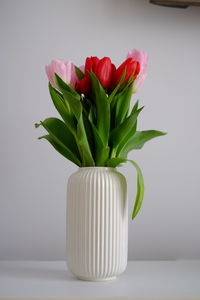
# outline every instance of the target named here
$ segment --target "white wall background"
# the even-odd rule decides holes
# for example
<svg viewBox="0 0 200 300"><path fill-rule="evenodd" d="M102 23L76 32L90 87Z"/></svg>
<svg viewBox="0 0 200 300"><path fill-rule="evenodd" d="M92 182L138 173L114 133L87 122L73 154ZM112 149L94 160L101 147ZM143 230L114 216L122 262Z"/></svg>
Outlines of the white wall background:
<svg viewBox="0 0 200 300"><path fill-rule="evenodd" d="M100 57L111 56L117 65L124 59L128 50L135 47L148 52L150 59L149 76L138 96L146 107L140 118L140 129L158 129L169 132L167 136L156 139L145 146L143 150L130 153L130 158L135 159L143 169L146 186L144 205L138 216L133 223L130 217L129 232L129 259L165 259L200 258L200 189L199 171L200 167L200 135L199 131L200 119L200 80L199 76L200 62L200 8L179 9L165 8L152 5L146 0L98 0L80 0L66 1L62 0L0 1L0 33L1 39L0 72L1 92L0 129L1 140L0 154L1 192L0 205L0 259L65 259L65 205L66 183L68 176L77 168L57 154L46 141L38 141L37 137L43 133L42 129L34 129L34 123L49 116L57 115L48 95L47 80L43 67L53 58L64 58L81 65L86 56L96 55ZM135 171L131 166L127 165L120 169L127 177L129 188L130 216L135 192Z"/></svg>

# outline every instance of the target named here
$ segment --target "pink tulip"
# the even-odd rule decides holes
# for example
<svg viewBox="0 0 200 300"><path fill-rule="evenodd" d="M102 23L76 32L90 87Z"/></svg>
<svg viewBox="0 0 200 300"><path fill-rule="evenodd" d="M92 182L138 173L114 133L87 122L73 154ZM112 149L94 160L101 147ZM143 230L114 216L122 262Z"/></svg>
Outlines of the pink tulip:
<svg viewBox="0 0 200 300"><path fill-rule="evenodd" d="M73 63L69 62L65 62L64 60L60 60L56 59L57 60L52 60L50 64L46 66L45 67L46 73L51 84L54 88L58 89L58 86L57 86L54 74L56 73L62 80L73 88L74 88L75 84L77 80L77 75L76 77L75 69Z"/></svg>
<svg viewBox="0 0 200 300"><path fill-rule="evenodd" d="M146 72L147 67L148 63L148 56L145 52L137 50L138 49L132 49L134 50L130 50L127 55L127 58L133 58L133 60L139 62L140 64L140 71L134 83L133 92L136 93L139 88L140 88L144 81L147 75Z"/></svg>

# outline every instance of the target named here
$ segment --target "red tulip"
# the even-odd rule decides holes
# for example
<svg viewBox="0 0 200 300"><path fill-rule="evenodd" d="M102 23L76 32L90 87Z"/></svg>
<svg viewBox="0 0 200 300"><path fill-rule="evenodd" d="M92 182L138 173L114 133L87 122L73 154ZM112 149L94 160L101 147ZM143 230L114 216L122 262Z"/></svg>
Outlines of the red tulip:
<svg viewBox="0 0 200 300"><path fill-rule="evenodd" d="M83 79L78 81L76 87L76 91L81 94L82 93L86 95L89 95L91 91L91 85L90 72L93 72L96 76L100 82L103 87L104 88L108 91L111 91L113 87L113 81L115 77L116 68L114 64L113 65L109 57L105 57L101 59L97 57L87 57L85 63L84 73L85 75Z"/></svg>
<svg viewBox="0 0 200 300"><path fill-rule="evenodd" d="M89 72L96 70L96 67L98 63L99 59L96 57L87 57L85 63L84 70L84 74L85 74L84 78L78 81L76 85L76 91L80 94L82 94L89 95L91 91L91 83L90 76Z"/></svg>
<svg viewBox="0 0 200 300"><path fill-rule="evenodd" d="M78 93L81 94L89 95L91 91L91 83L89 78L85 76L84 78L78 81L76 86L75 88Z"/></svg>
<svg viewBox="0 0 200 300"><path fill-rule="evenodd" d="M113 66L110 59L111 58L105 57L100 60L99 61L96 67L96 71L94 68L94 72L97 77L99 80L101 84L105 89L109 89L111 86L113 78Z"/></svg>
<svg viewBox="0 0 200 300"><path fill-rule="evenodd" d="M85 77L86 75L89 79L90 77L89 72L92 71L95 73L99 60L99 58L95 57L88 57L86 58L85 67Z"/></svg>
<svg viewBox="0 0 200 300"><path fill-rule="evenodd" d="M127 82L129 79L130 77L133 81L135 80L137 75L139 74L140 70L140 64L138 61L134 61L131 57L129 58L127 58L118 68L115 73L115 79L114 81L116 86L118 84L126 69L125 77L123 83L123 84Z"/></svg>
<svg viewBox="0 0 200 300"><path fill-rule="evenodd" d="M101 84L105 89L109 89L111 87L113 76L113 69L112 64L110 58L106 57L100 59L96 57L88 57L87 59L86 57L85 70L85 76L89 78L90 78L89 72L93 71L93 72L97 77L99 80Z"/></svg>
<svg viewBox="0 0 200 300"><path fill-rule="evenodd" d="M112 66L113 77L115 75L116 71L116 67L113 63Z"/></svg>

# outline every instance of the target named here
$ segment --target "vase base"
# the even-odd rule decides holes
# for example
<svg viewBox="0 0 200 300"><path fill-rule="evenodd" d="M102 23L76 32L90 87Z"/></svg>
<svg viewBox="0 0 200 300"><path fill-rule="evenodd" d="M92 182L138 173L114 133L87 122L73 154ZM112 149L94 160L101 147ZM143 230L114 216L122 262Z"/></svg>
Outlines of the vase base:
<svg viewBox="0 0 200 300"><path fill-rule="evenodd" d="M87 281L100 282L107 281L111 281L116 280L117 277L116 276L104 278L93 278L81 276L77 276L78 279L80 280Z"/></svg>

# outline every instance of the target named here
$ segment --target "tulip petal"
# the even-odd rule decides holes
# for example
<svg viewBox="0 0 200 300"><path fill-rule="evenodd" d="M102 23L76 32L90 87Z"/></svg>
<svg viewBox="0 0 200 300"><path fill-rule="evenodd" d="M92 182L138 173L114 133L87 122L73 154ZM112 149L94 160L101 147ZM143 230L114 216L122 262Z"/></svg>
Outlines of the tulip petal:
<svg viewBox="0 0 200 300"><path fill-rule="evenodd" d="M54 73L52 69L52 65L50 64L48 65L46 65L45 68L46 73L49 80L49 81L54 88L56 88L56 85L54 79Z"/></svg>
<svg viewBox="0 0 200 300"><path fill-rule="evenodd" d="M99 80L102 86L106 89L110 88L112 83L112 75L113 67L111 61L109 57L105 57L100 60L99 60L98 64L96 68L95 74Z"/></svg>
<svg viewBox="0 0 200 300"><path fill-rule="evenodd" d="M134 83L133 91L134 93L140 88L144 81L147 75L146 76L146 71L148 63L148 55L144 51L140 51L136 49L133 49L129 51L127 55L127 58L131 58L136 61L140 63L140 72L136 79Z"/></svg>
<svg viewBox="0 0 200 300"><path fill-rule="evenodd" d="M148 55L143 51L138 50L136 49L132 49L134 50L130 50L127 55L127 58L132 58L134 60L139 62L141 67L141 72L145 72L147 68L148 62Z"/></svg>
<svg viewBox="0 0 200 300"><path fill-rule="evenodd" d="M134 82L133 89L133 93L136 93L138 90L142 85L147 76L147 74L145 73L141 74L136 78L136 80Z"/></svg>
<svg viewBox="0 0 200 300"><path fill-rule="evenodd" d="M78 80L78 79L75 69L75 65L74 67L73 63L71 63L71 74L70 87L74 88L76 84L76 83Z"/></svg>
<svg viewBox="0 0 200 300"><path fill-rule="evenodd" d="M65 65L65 75L66 77L65 82L69 84L71 81L72 66L72 64L69 60L69 62L66 62Z"/></svg>
<svg viewBox="0 0 200 300"><path fill-rule="evenodd" d="M64 82L68 83L67 79L69 78L67 78L66 63L65 64L64 60L57 60L57 59L53 61L52 64L54 72L55 73L58 75L59 75L59 77L63 79Z"/></svg>
<svg viewBox="0 0 200 300"><path fill-rule="evenodd" d="M60 60L57 59L53 60L52 60L50 64L44 67L48 78L51 84L54 88L58 89L55 78L55 73L67 84L74 88L75 84L76 84L77 78L75 71L75 69L73 63L69 61L67 62L63 61L65 60Z"/></svg>

